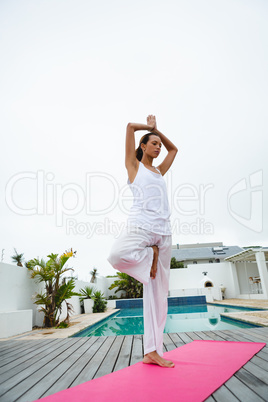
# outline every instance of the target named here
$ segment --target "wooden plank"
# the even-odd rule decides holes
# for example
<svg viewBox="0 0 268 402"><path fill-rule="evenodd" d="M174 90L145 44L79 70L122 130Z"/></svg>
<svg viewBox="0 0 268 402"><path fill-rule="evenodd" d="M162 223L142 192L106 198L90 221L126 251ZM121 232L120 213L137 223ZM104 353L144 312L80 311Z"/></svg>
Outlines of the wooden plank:
<svg viewBox="0 0 268 402"><path fill-rule="evenodd" d="M206 340L213 340L212 338L203 332L201 331L195 331L195 333L201 338L199 339Z"/></svg>
<svg viewBox="0 0 268 402"><path fill-rule="evenodd" d="M228 389L240 400L244 402L263 402L263 399L260 397L254 392L249 388L235 376L232 376L225 384Z"/></svg>
<svg viewBox="0 0 268 402"><path fill-rule="evenodd" d="M265 370L268 371L268 356L265 355L265 359L264 359L258 355L256 355L251 359L251 363L252 362L260 367Z"/></svg>
<svg viewBox="0 0 268 402"><path fill-rule="evenodd" d="M173 341L171 337L169 337L169 334L164 333L163 336L163 342L165 346L166 350L166 351L170 351L175 349L176 347L176 346Z"/></svg>
<svg viewBox="0 0 268 402"><path fill-rule="evenodd" d="M19 345L20 347L23 342L22 340L12 339L8 339L0 341L0 353L1 353L7 349L11 349L15 346L13 345ZM24 339L25 343L35 341L33 340L25 340Z"/></svg>
<svg viewBox="0 0 268 402"><path fill-rule="evenodd" d="M245 336L249 336L247 337L252 338L259 339L259 342L267 342L267 334L265 334L257 332L250 330L245 329L244 332Z"/></svg>
<svg viewBox="0 0 268 402"><path fill-rule="evenodd" d="M224 385L222 386L212 394L213 398L218 402L232 402L241 401Z"/></svg>
<svg viewBox="0 0 268 402"><path fill-rule="evenodd" d="M227 341L235 342L239 341L241 342L245 342L249 341L242 337L241 336L239 333L235 333L235 332L228 330L221 330L223 331L218 331L221 336Z"/></svg>
<svg viewBox="0 0 268 402"><path fill-rule="evenodd" d="M25 391L22 395L22 400L35 400L39 398L47 392L54 384L58 378L62 377L65 373L86 349L84 346L87 341L87 337L79 339L81 340L73 344L56 359L54 359L46 366L46 370L40 370L33 376L29 379L26 380L27 384L27 388L24 387Z"/></svg>
<svg viewBox="0 0 268 402"><path fill-rule="evenodd" d="M200 336L199 336L194 332L188 332L186 333L188 337L189 336L192 340L201 340Z"/></svg>
<svg viewBox="0 0 268 402"><path fill-rule="evenodd" d="M95 352L90 361L86 364L82 370L76 378L71 385L71 386L75 386L87 381L91 380L94 376L106 355L112 344L114 340L114 337L110 337L106 336L108 337L99 337L101 338L105 338L105 340L101 345Z"/></svg>
<svg viewBox="0 0 268 402"><path fill-rule="evenodd" d="M2 353L0 359L0 366L2 366L2 363L5 361L3 360L19 354L21 355L27 353L27 350L32 349L32 350L36 348L36 345L41 344L45 344L43 343L47 341L43 339L40 340L20 342L20 344L14 344L14 347L9 348L4 352L6 353Z"/></svg>
<svg viewBox="0 0 268 402"><path fill-rule="evenodd" d="M120 351L113 371L117 371L124 368L129 366L130 365L131 353L132 348L133 336L125 336L123 342L122 346Z"/></svg>
<svg viewBox="0 0 268 402"><path fill-rule="evenodd" d="M10 400L16 400L13 398L20 396L20 393L17 394L17 389L23 388L30 379L35 378L39 370L42 370L42 372L46 372L48 367L55 358L60 358L64 352L66 350L73 344L72 340L77 338L72 339L68 338L61 341L60 346L55 350L53 347L49 352L49 349L42 353L42 358L36 358L32 364L24 363L21 366L21 371L6 381L1 385L0 395L1 395L8 391L8 397L10 397Z"/></svg>
<svg viewBox="0 0 268 402"><path fill-rule="evenodd" d="M98 378L107 374L111 373L114 369L124 338L124 336L114 336L114 341L110 348L93 378Z"/></svg>
<svg viewBox="0 0 268 402"><path fill-rule="evenodd" d="M67 370L61 377L56 379L56 381L41 397L47 396L60 391L68 388L73 385L75 381L80 374L85 368L85 367L89 365L91 360L96 353L100 348L105 341L106 341L106 337L93 337L89 338L86 338L87 340L85 344L79 350L80 354L77 355L77 359ZM86 369L84 373L86 373Z"/></svg>
<svg viewBox="0 0 268 402"><path fill-rule="evenodd" d="M178 347L183 346L185 344L182 340L178 335L177 333L170 333L169 336L177 348Z"/></svg>
<svg viewBox="0 0 268 402"><path fill-rule="evenodd" d="M266 369L262 369L264 368L255 364L253 359L252 359L244 365L243 368L255 376L267 385L268 385L268 362L266 362ZM268 398L268 394L267 392L267 396Z"/></svg>
<svg viewBox="0 0 268 402"><path fill-rule="evenodd" d="M223 339L220 340L227 341L235 341L237 340L233 337L233 333L228 332L228 333L223 330L221 331L217 330L217 335Z"/></svg>
<svg viewBox="0 0 268 402"><path fill-rule="evenodd" d="M262 353L261 352L266 355L267 359L268 357L268 347L267 346L263 348L262 348L260 352L258 353Z"/></svg>
<svg viewBox="0 0 268 402"><path fill-rule="evenodd" d="M262 398L267 401L268 399L268 385L266 384L257 377L243 368L242 368L236 373L235 377L242 381L242 382L254 392Z"/></svg>
<svg viewBox="0 0 268 402"><path fill-rule="evenodd" d="M260 336L258 335L265 337L265 333L264 333L259 330L261 328L243 328L242 331L247 333L252 334L256 336Z"/></svg>
<svg viewBox="0 0 268 402"><path fill-rule="evenodd" d="M27 355L17 359L12 360L9 364L5 366L0 369L0 383L1 383L5 381L19 373L23 370L25 366L27 367L35 362L39 359L46 355L48 348L50 351L52 346L56 348L59 343L60 340L55 340L55 342L51 345L50 341L49 344L42 347L31 353L29 353L28 357Z"/></svg>
<svg viewBox="0 0 268 402"><path fill-rule="evenodd" d="M2 349L1 348L0 356L1 362L5 355L7 355L11 353L9 352L13 352L15 353L19 351L21 351L36 343L33 340L29 341L29 340L24 342L14 341L11 343L9 343L9 346Z"/></svg>
<svg viewBox="0 0 268 402"><path fill-rule="evenodd" d="M202 331L204 334L210 337L210 339L220 341L226 340L223 337L216 333L212 331Z"/></svg>
<svg viewBox="0 0 268 402"><path fill-rule="evenodd" d="M181 333L177 333L178 337L182 340L183 343L187 343L192 342L191 336L190 338L186 333L180 332Z"/></svg>
<svg viewBox="0 0 268 402"><path fill-rule="evenodd" d="M255 355L251 360L251 362L262 368L264 370L268 371L268 356L267 358L265 354L265 359L264 359L261 357L257 355Z"/></svg>
<svg viewBox="0 0 268 402"><path fill-rule="evenodd" d="M142 336L140 335L134 335L133 338L132 352L131 354L130 365L132 365L138 362L142 361L143 357L143 347Z"/></svg>
<svg viewBox="0 0 268 402"><path fill-rule="evenodd" d="M268 327L257 327L259 328L255 328L253 329L261 333L265 333L268 337Z"/></svg>
<svg viewBox="0 0 268 402"><path fill-rule="evenodd" d="M268 361L268 354L263 352L263 349L254 356L259 357L263 359L264 360Z"/></svg>
<svg viewBox="0 0 268 402"><path fill-rule="evenodd" d="M0 375L1 373L0 382L2 382L2 374L8 372L6 371L12 370L12 375L13 375L18 371L20 370L19 365L29 360L33 357L41 353L45 350L50 347L56 347L56 344L61 340L54 339L48 342L42 343L42 345L38 344L37 343L35 347L29 349L24 353L17 355L9 357L6 357L5 362L1 368L0 366Z"/></svg>
<svg viewBox="0 0 268 402"><path fill-rule="evenodd" d="M266 337L267 340L268 332L268 327L255 327L253 328L245 328L244 330L257 334L261 334L261 335Z"/></svg>
<svg viewBox="0 0 268 402"><path fill-rule="evenodd" d="M248 338L249 337L255 340L257 341L255 342L267 342L267 338L268 334L267 332L265 337L265 333L259 332L257 328L256 332L251 329L241 329L239 328L232 332L240 334L243 336Z"/></svg>
<svg viewBox="0 0 268 402"><path fill-rule="evenodd" d="M234 331L230 332L230 330L222 330L221 332L225 334L226 334L227 337L235 341L246 342L259 342L259 339L257 338L252 334L249 335L245 333L238 331Z"/></svg>

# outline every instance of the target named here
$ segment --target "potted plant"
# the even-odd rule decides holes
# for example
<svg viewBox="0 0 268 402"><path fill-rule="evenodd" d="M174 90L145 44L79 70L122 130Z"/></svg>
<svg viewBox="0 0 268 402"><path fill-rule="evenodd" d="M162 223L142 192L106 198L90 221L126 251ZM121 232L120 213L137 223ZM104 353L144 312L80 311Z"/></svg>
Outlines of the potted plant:
<svg viewBox="0 0 268 402"><path fill-rule="evenodd" d="M80 300L81 306L83 303L84 313L89 314L93 312L93 308L94 302L93 297L96 290L94 287L87 286L84 288L79 290L80 294Z"/></svg>

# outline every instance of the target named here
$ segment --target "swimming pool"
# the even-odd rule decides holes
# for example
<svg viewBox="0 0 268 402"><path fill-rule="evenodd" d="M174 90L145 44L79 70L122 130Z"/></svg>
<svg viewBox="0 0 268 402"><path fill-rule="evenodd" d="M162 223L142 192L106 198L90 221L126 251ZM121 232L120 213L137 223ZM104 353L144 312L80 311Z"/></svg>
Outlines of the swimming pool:
<svg viewBox="0 0 268 402"><path fill-rule="evenodd" d="M255 326L237 321L228 321L220 316L221 313L240 311L252 311L252 309L238 308L223 306L217 306L204 304L198 305L189 305L169 306L166 324L164 332L167 333L184 332L235 329L235 327L246 328L251 328ZM107 336L144 334L143 319L143 308L131 308L129 309L123 309L111 316L85 329L74 335L74 337Z"/></svg>

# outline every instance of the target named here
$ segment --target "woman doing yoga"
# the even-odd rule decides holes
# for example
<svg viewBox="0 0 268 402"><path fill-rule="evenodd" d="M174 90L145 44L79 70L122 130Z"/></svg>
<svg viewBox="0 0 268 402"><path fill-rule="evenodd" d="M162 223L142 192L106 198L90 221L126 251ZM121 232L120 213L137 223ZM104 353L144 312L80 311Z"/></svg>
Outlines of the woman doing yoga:
<svg viewBox="0 0 268 402"><path fill-rule="evenodd" d="M171 236L170 213L165 182L162 176L166 173L172 164L178 150L174 144L163 134L157 129L155 116L149 115L147 119L147 124L128 123L126 133L126 147L125 164L128 174L128 183L132 191L134 198L125 230L115 242L110 253L108 260L114 268L131 276L143 283L144 331L144 355L143 362L157 364L163 367L174 367L173 362L165 360L163 356L163 335L167 314L167 301L169 282L171 251ZM168 153L162 163L157 167L153 166L153 160L159 156L163 144ZM140 139L139 147L135 150L135 131L145 130L150 131Z"/></svg>

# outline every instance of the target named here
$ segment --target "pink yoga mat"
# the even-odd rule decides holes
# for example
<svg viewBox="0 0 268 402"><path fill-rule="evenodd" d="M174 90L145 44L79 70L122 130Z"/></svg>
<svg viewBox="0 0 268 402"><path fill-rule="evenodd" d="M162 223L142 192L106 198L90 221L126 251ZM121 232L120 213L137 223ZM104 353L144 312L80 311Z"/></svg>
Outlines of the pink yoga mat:
<svg viewBox="0 0 268 402"><path fill-rule="evenodd" d="M162 368L155 365L139 363L115 372L41 399L47 402L82 402L86 401L101 402L161 402L165 401L196 402L203 401L224 383L251 358L264 347L266 343L215 341L199 341L192 342L164 354L164 358L171 360L175 363L175 368Z"/></svg>

